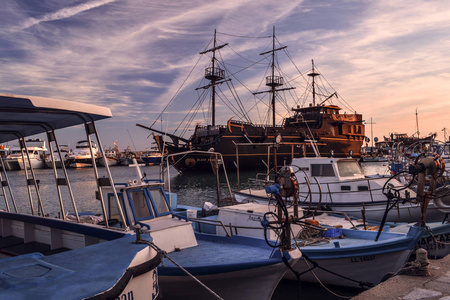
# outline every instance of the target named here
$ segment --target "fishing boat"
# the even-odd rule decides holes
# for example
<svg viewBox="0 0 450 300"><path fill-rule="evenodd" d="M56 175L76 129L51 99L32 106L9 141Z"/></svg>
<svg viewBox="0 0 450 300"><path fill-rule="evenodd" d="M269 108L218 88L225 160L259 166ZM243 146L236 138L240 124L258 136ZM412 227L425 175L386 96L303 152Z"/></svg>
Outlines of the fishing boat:
<svg viewBox="0 0 450 300"><path fill-rule="evenodd" d="M263 240L246 237L223 237L209 234L195 233L191 222L187 218L175 214L170 205L171 191L164 191L164 183L160 180L148 180L143 177L135 158L131 166L137 168L136 179L127 183L115 183L120 200L120 209L113 200L111 190L106 187L102 191L107 201L106 206L108 218L126 226L134 224L140 225L153 239L153 243L162 251L168 255L170 261L166 261L158 269L159 283L162 294L169 299L181 298L186 299L211 299L216 295L224 299L270 299L278 283L291 266L299 260L301 254L298 248L291 248L291 244L273 248L266 244ZM122 216L119 211L124 211Z"/></svg>
<svg viewBox="0 0 450 300"><path fill-rule="evenodd" d="M387 216L387 222L413 222L419 219L421 214L420 204L416 201L416 192L396 179L391 179L383 177L366 177L363 173L357 160L353 158L315 157L296 158L292 163L293 170L298 176L299 191L298 196L303 207L320 207L326 210L343 212L352 217L381 222L390 199L383 193L391 189L398 189L404 199L410 199L410 201L399 203L393 207ZM238 202L258 202L267 203L269 196L265 191L264 183L257 188L242 189L234 193ZM428 208L427 217L429 221L442 221L445 215L434 205L432 200ZM389 179L389 185L385 184Z"/></svg>
<svg viewBox="0 0 450 300"><path fill-rule="evenodd" d="M304 211L298 207L297 185L290 168L285 167L280 171L277 184L266 187L266 192L273 195L276 207L271 203L262 204L258 203L249 203L219 207L217 215L192 220L198 223L197 227L199 231L212 232L219 235L239 235L265 239L269 241L275 241L273 233L281 228L273 224L273 219L279 218L279 203L284 203L284 210L294 210L288 215L300 217L290 228L294 235L294 242L301 247L303 256L301 260L293 266L295 273L286 273L285 278L300 281L319 282L323 284L356 287L371 287L399 271L417 245L421 245L423 239L427 238L431 232L426 222L426 212L431 198L449 198L450 192L448 188L440 194L433 188L425 192L424 186L427 182L434 187L433 181L441 175L442 166L437 167L434 159L424 158L416 164L417 169L411 170L412 173L418 173L418 182L422 190L418 190L418 197L422 204L421 210L425 213L417 218L415 225L409 224L394 232L389 232L389 226L385 227L386 223L385 217L376 231L366 230L361 230L353 224L349 217L340 218L341 224L348 223L352 224L352 228L348 229L336 224L330 225L327 219L316 217L317 209ZM433 232L437 235L445 236L449 231L449 225L438 226L434 224ZM409 201L399 193L392 197L398 200ZM294 201L288 201L288 197L292 197ZM364 229L369 229L364 221ZM425 174L429 175L432 179L427 179Z"/></svg>
<svg viewBox="0 0 450 300"><path fill-rule="evenodd" d="M301 247L303 257L293 268L300 276L301 282L320 282L324 284L357 288L367 288L378 284L389 274L397 273L407 260L418 242L421 232L416 227L406 234L398 233L382 232L377 241L377 231L348 229L334 226L320 227L306 222L316 218L305 218L306 225L293 227L296 238L295 242ZM273 205L250 203L219 207L219 212L217 216L207 218L211 223L214 219L217 223L214 229L218 235L230 234L264 239L264 235L273 241L273 229L266 233L261 224L265 217L270 221L267 216L267 212L278 213ZM285 279L298 280L293 272L285 274ZM205 231L205 226L200 219L199 225Z"/></svg>
<svg viewBox="0 0 450 300"><path fill-rule="evenodd" d="M387 162L389 157L388 156L383 154L384 153L378 149L380 148L375 147L371 147L367 146L362 148L361 153L360 162Z"/></svg>
<svg viewBox="0 0 450 300"><path fill-rule="evenodd" d="M14 197L2 157L0 163L3 167L0 175L3 200L0 205L0 298L7 299L156 299L159 294L157 267L161 262L163 256L146 243L139 243L140 238L151 240L150 236L143 234L137 230L137 234L128 228L113 227L107 221L102 225L82 224L80 220L76 204L64 164L57 170L54 157L52 161L55 178L55 189L59 199L60 218L47 217L48 212L56 208L53 199L42 198L37 184L38 180L32 164L29 171L25 169L28 195L23 198ZM47 135L51 157L55 154L54 147L58 150L59 146L56 132L60 129L78 125L82 125L91 131L86 132L89 142L93 134L98 138L95 122L112 116L111 111L107 108L87 104L30 96L14 96L9 94L0 96L0 118L5 121L0 124L0 139L2 143L19 139L19 144L24 144L26 137L42 133ZM103 183L97 187L99 196L103 185L114 186L111 176L100 178L96 172L96 180ZM74 212L75 222L67 221L66 210ZM100 197L99 205L104 207L104 199ZM72 208L63 205L71 202ZM23 155L28 156L32 154L26 151Z"/></svg>
<svg viewBox="0 0 450 300"><path fill-rule="evenodd" d="M226 72L231 66L217 59L223 56L220 51L227 48L229 44L218 44L215 31L212 48L199 53L203 55L212 55L210 63L206 68L204 77L207 82L196 90L210 91L210 118L205 125L197 124L189 138L179 134L164 132L155 128L154 124L150 126L135 124L138 126L157 133L153 135L160 152L166 152L170 154L197 150L201 152L188 154L171 164L181 172L202 170L210 172L210 156L200 153L212 150L222 154L224 163L228 169L240 167L248 169L264 168L268 153L267 146L272 145L269 153L276 153L277 160L273 162L279 166L290 163L293 158L315 154L306 140L315 139L321 153L326 154L332 151L336 157L359 156L364 137L364 126L361 113L341 113L342 108L331 101L338 101L337 92L324 95L319 92L319 73L313 62L311 70L308 74L307 94L312 96L311 105L303 106L307 99L301 100L294 97L291 111L281 112L276 100L296 88L288 84L293 81L283 77L276 63L278 59L276 55L281 50L286 51L287 46L281 45L277 47L274 28L273 32L271 50L261 53L270 64L265 81L265 89L253 92L256 102L263 102L269 109L271 117L259 124L252 121L250 109L246 110L240 100L236 98L238 105L227 105L235 108L233 115L239 114L240 120L229 118L225 124L219 126L216 121L216 103L219 99L218 92L221 85L233 86L230 75ZM198 105L205 99L206 91L191 111L199 111ZM262 99L263 95L270 95L270 101ZM283 117L281 121L276 119L279 114L289 116ZM191 125L190 122L182 132L186 132ZM221 89L220 99L225 97ZM234 89L231 94L236 96ZM187 118L192 121L194 117Z"/></svg>
<svg viewBox="0 0 450 300"><path fill-rule="evenodd" d="M127 166L133 163L133 158L137 158L136 153L131 150L130 146L128 146L122 153L119 160L119 165L126 166Z"/></svg>
<svg viewBox="0 0 450 300"><path fill-rule="evenodd" d="M156 149L152 149L150 150L149 150L141 156L142 161L147 165L155 165L160 164L163 158L163 157L160 151Z"/></svg>
<svg viewBox="0 0 450 300"><path fill-rule="evenodd" d="M66 162L67 166L73 168L92 167L94 163L95 165L97 160L98 150L97 145L93 142L91 142L91 147L88 140L82 140L77 142L76 146L72 153L68 155Z"/></svg>
<svg viewBox="0 0 450 300"><path fill-rule="evenodd" d="M30 170L30 164L36 169L45 168L45 152L47 149L45 145L45 141L41 139L27 139L24 144L23 142L21 147L13 147L10 149L10 153L5 159L5 165L8 170L23 170L25 167ZM23 154L24 152L28 152L28 156Z"/></svg>
<svg viewBox="0 0 450 300"><path fill-rule="evenodd" d="M109 149L105 150L105 156L106 160L102 159L99 159L99 163L101 166L105 166L105 161L110 166L115 166L119 165L122 154L121 154L116 141L115 143L114 141L114 147Z"/></svg>

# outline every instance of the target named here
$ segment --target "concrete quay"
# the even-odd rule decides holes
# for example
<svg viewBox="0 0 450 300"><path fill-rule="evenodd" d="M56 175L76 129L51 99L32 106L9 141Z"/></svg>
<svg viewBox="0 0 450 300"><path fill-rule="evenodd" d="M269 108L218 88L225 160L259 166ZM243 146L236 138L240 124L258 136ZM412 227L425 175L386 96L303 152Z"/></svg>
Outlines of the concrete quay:
<svg viewBox="0 0 450 300"><path fill-rule="evenodd" d="M450 300L450 255L445 256L447 257L437 260L430 260L429 270L431 275L427 276L398 275L394 276L382 283L352 298L354 300L365 300L369 299L374 300L378 299L425 300Z"/></svg>

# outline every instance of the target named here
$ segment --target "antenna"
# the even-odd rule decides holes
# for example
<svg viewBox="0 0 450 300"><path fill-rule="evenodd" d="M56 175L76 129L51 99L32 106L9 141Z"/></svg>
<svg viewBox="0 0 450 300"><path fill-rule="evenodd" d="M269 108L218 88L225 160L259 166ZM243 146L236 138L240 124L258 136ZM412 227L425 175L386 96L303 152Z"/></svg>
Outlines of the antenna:
<svg viewBox="0 0 450 300"><path fill-rule="evenodd" d="M128 134L133 145L135 151L137 151L137 149L132 138L130 133L128 129L127 130Z"/></svg>
<svg viewBox="0 0 450 300"><path fill-rule="evenodd" d="M372 147L374 146L373 143L373 124L377 124L372 121L372 116L370 119L370 123L366 121L366 124L370 124L371 126L371 143Z"/></svg>
<svg viewBox="0 0 450 300"><path fill-rule="evenodd" d="M416 107L416 129L417 137L420 138L419 124L418 121L418 112Z"/></svg>

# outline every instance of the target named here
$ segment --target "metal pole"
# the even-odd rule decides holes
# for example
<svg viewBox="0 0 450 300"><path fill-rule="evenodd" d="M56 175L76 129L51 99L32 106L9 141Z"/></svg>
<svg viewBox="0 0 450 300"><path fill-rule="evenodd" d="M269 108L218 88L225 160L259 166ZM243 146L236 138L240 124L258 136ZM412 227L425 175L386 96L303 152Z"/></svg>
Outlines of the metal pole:
<svg viewBox="0 0 450 300"><path fill-rule="evenodd" d="M6 184L7 182L9 192L11 197L11 201L12 201L16 214L18 212L17 208L13 194L10 184L10 183L6 170L3 159L4 158L0 157L0 160L3 171L5 178Z"/></svg>
<svg viewBox="0 0 450 300"><path fill-rule="evenodd" d="M93 123L89 123L85 122L85 130L91 156L91 159L93 167L95 179L101 203L102 211L104 217L105 225L108 229L109 228L108 215L107 217L106 209L103 197L102 190L102 189L99 182L99 177L95 159L92 148L92 142L90 136L94 131L93 127L88 126Z"/></svg>
<svg viewBox="0 0 450 300"><path fill-rule="evenodd" d="M50 154L52 162L52 167L56 185L60 205L61 213L63 220L65 220L65 212L62 197L61 192L58 181L58 175L56 167L56 163L53 151L52 141L54 141L54 135L53 137L54 132L51 132L47 131L47 139L49 147ZM62 164L62 159L61 162Z"/></svg>
<svg viewBox="0 0 450 300"><path fill-rule="evenodd" d="M63 171L66 182L66 183L71 200L74 211L76 216L77 222L80 222L79 216L78 212L73 193L70 183L65 164L64 163L61 152L60 151L60 147L58 141L54 132L54 130L52 130L54 136L54 140L60 159L61 163L61 167ZM64 215L65 215L63 211L62 213Z"/></svg>
<svg viewBox="0 0 450 300"><path fill-rule="evenodd" d="M103 147L98 134L94 121L92 119L91 123L94 130L94 133L96 137L98 144L99 149L104 160L105 166L110 183L116 202L119 212L124 224L124 227L127 228L126 219L119 199L114 183L110 170L109 166L107 162L106 157L104 153ZM102 199L102 203L103 202L103 198L101 195Z"/></svg>
<svg viewBox="0 0 450 300"><path fill-rule="evenodd" d="M32 199L31 189L28 183L28 175L27 168L25 162L25 157L23 152L24 150L24 142L23 137L20 137L19 140L19 145L20 145L22 161L25 173L26 182L28 194L30 202L30 206L32 215L34 215L34 207Z"/></svg>
<svg viewBox="0 0 450 300"><path fill-rule="evenodd" d="M4 198L7 212L10 212L10 209L8 201L6 196L6 192L4 187L4 183L1 173L0 174L0 182L2 190L2 191ZM0 160L2 160L2 158L0 155Z"/></svg>
<svg viewBox="0 0 450 300"><path fill-rule="evenodd" d="M36 195L38 199L38 212L40 207L40 209L43 217L45 215L41 198L38 186L35 175L34 170L32 166L28 151L28 149L25 140L23 140L26 153L27 153L27 159L29 164L30 170L30 174L31 172L33 182L35 187L36 193ZM24 167L26 171L26 165L24 161Z"/></svg>

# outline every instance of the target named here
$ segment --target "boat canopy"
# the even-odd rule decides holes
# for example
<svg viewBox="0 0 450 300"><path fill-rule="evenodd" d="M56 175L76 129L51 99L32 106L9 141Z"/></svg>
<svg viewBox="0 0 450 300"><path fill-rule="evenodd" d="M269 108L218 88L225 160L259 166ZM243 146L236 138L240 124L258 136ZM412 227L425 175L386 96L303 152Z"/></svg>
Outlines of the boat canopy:
<svg viewBox="0 0 450 300"><path fill-rule="evenodd" d="M32 96L25 96L6 94L0 94L0 143L8 142L12 140L45 132L52 129L54 130L86 123L112 117L112 114L109 108L89 104Z"/></svg>

